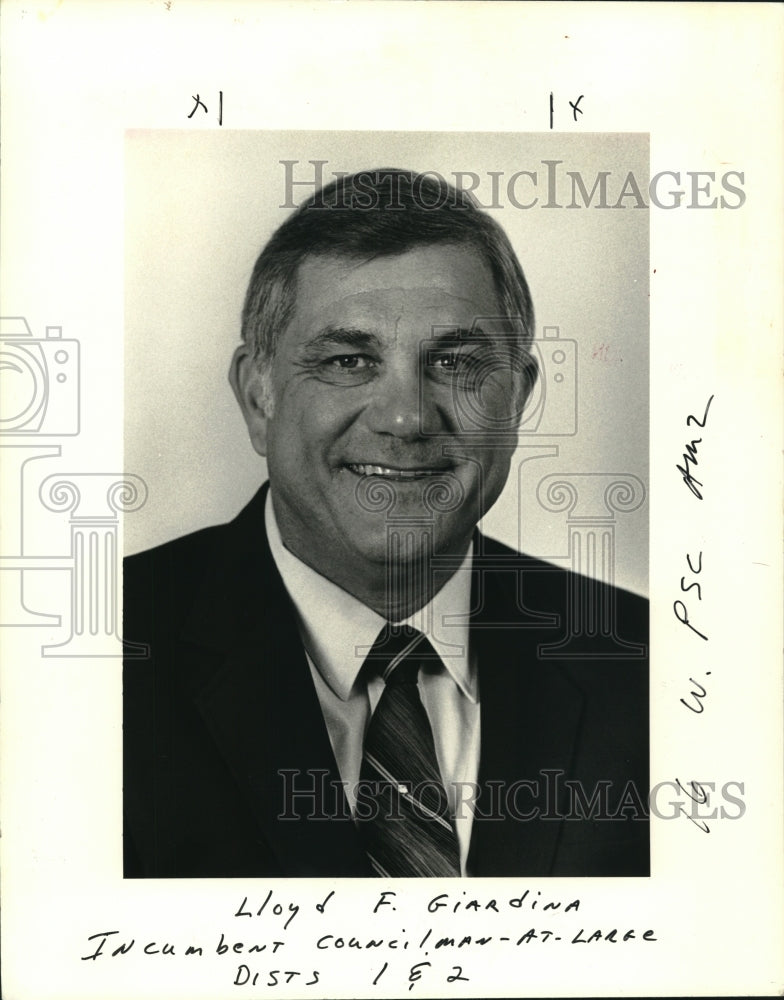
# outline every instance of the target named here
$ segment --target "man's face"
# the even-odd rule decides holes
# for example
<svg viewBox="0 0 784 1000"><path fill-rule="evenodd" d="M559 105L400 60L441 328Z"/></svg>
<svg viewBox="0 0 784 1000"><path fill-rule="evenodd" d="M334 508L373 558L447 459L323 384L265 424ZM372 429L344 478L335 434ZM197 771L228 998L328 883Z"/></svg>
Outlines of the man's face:
<svg viewBox="0 0 784 1000"><path fill-rule="evenodd" d="M496 500L507 479L515 437L508 418L515 405L515 376L498 353L498 335L488 330L465 340L478 317L498 317L499 307L490 272L472 249L435 245L362 263L339 257L307 258L298 271L296 306L292 320L280 338L268 375L269 401L250 414L244 406L255 447L266 456L277 518L286 547L321 573L345 586L352 576L386 572L388 526L411 518L430 527L434 553L463 555L479 518Z"/></svg>

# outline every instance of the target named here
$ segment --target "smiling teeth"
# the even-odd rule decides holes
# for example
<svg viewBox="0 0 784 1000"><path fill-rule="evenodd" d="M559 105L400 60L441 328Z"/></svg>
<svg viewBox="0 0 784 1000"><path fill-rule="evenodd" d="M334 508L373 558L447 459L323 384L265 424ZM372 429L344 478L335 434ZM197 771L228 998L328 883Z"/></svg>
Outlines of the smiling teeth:
<svg viewBox="0 0 784 1000"><path fill-rule="evenodd" d="M398 479L412 479L436 475L442 470L421 469L413 470L406 470L367 464L349 464L347 468L359 475L370 476L379 476Z"/></svg>

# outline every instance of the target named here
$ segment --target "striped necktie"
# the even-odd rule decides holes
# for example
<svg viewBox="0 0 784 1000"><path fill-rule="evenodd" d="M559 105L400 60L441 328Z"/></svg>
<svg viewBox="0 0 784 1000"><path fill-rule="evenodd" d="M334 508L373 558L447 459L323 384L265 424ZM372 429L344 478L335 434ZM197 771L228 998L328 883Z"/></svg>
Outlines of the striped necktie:
<svg viewBox="0 0 784 1000"><path fill-rule="evenodd" d="M422 663L441 661L426 637L411 627L389 625L383 629L367 657L365 669L375 672L385 680L385 687L371 720L365 738L356 816L367 854L376 875L394 877L455 877L461 875L458 843L437 761L432 730L418 691L417 678Z"/></svg>

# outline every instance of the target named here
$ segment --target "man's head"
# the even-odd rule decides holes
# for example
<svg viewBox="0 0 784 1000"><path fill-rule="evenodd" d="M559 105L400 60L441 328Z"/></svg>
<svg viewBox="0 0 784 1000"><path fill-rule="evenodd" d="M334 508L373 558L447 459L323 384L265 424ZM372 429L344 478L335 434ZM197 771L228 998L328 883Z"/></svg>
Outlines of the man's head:
<svg viewBox="0 0 784 1000"><path fill-rule="evenodd" d="M470 198L435 176L375 169L340 179L309 198L274 234L256 262L243 310L243 343L233 357L231 380L256 450L267 457L272 493L284 543L300 558L350 591L365 590L376 577L382 588L388 567L389 525L416 522L437 554L463 554L478 520L496 500L506 480L520 414L536 375L529 349L533 333L533 309L523 273L505 234Z"/></svg>

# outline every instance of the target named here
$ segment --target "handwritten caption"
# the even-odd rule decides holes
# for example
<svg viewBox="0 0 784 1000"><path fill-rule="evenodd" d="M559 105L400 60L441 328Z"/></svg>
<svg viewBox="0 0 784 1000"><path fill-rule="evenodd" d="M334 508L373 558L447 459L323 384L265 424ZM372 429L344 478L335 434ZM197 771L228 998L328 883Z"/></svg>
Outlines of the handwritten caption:
<svg viewBox="0 0 784 1000"><path fill-rule="evenodd" d="M241 993L240 987L329 987L329 975L339 975L334 963L320 963L321 957L338 955L343 966L348 960L365 983L412 991L419 982L437 985L480 981L496 956L529 948L590 945L597 947L646 946L659 940L654 928L592 921L581 898L532 888L497 897L477 896L466 890L415 896L402 890L380 889L358 896L349 890L332 890L318 899L306 890L302 895L270 888L255 896L243 893L226 913L224 924L194 940L174 934L152 938L117 925L106 925L88 934L79 957L83 963L121 963L135 957L150 966L163 962L180 962L199 967L199 960L219 960L227 978Z"/></svg>
<svg viewBox="0 0 784 1000"><path fill-rule="evenodd" d="M691 802L691 809L679 804L680 813L704 833L710 833L710 827L704 818L699 817L698 810L709 805L711 791L715 789L715 783L690 780L685 785L677 778L676 784ZM705 483L694 474L699 462L699 447L703 442L703 436L698 436L685 443L681 463L675 466L693 501L704 501ZM680 577L680 592L688 595L693 608L696 601L698 609L703 599L703 550L685 554L687 572ZM706 684L690 675L689 680L691 688L687 696L679 699L680 704L695 715L701 715L705 709L705 700L708 694L707 679L712 673L707 669L701 676ZM673 612L678 621L700 640L708 643L709 639L702 624L698 627L691 618L685 600L679 599L673 603ZM705 431L714 395L710 395L700 417L690 413L685 420L687 428L695 427Z"/></svg>

